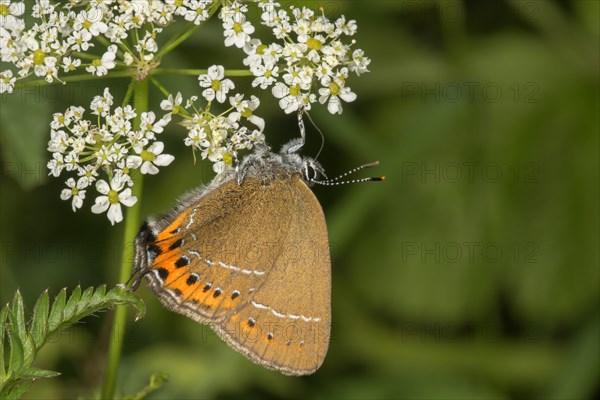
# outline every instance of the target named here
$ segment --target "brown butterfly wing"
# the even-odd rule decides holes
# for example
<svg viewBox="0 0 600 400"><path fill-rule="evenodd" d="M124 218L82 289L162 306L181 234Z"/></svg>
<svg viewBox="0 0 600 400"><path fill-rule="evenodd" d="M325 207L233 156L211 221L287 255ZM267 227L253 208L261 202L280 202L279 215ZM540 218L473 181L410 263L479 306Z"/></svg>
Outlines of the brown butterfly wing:
<svg viewBox="0 0 600 400"><path fill-rule="evenodd" d="M314 372L322 363L328 346L330 325L330 266L326 227L322 210L314 195L299 177L278 179L269 184L262 184L258 178L248 177L239 186L234 180L226 183L203 196L165 224L151 245L156 255L149 267L150 287L167 307L202 323L210 324L226 342L255 362L287 374L301 375Z"/></svg>
<svg viewBox="0 0 600 400"><path fill-rule="evenodd" d="M283 247L272 267L268 279L250 302L229 313L227 319L215 326L216 331L230 344L255 362L288 375L304 375L313 373L320 367L328 350L331 323L330 296L331 277L329 249L325 219L320 205L311 190L298 177L280 183L294 195L286 207L292 215L287 235L281 237Z"/></svg>

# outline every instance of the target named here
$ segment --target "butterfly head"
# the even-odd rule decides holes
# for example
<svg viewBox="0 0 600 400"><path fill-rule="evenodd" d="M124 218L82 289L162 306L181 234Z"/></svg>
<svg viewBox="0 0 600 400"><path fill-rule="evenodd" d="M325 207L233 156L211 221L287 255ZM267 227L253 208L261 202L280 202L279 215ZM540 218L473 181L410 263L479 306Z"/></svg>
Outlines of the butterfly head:
<svg viewBox="0 0 600 400"><path fill-rule="evenodd" d="M281 177L296 175L300 175L307 184L310 184L321 177L327 178L323 168L316 160L309 157L301 156L298 152L304 143L301 139L294 139L283 146L278 154L273 152L269 146L261 144L254 147L254 152L246 156L236 168L235 174L238 183L241 183L246 176L256 176L268 181Z"/></svg>

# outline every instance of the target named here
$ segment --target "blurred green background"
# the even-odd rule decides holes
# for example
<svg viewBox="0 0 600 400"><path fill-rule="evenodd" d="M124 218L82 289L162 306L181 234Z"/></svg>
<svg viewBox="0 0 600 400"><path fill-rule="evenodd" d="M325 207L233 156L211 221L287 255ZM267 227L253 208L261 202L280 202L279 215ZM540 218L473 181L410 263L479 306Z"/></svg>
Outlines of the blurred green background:
<svg viewBox="0 0 600 400"><path fill-rule="evenodd" d="M380 159L381 165L372 173L387 175L387 182L314 189L324 208L332 244L333 304L333 334L326 362L315 375L302 378L285 377L256 366L221 342L209 329L163 308L144 286L138 291L149 307L146 319L128 322L118 392L133 393L145 386L151 373L162 370L171 380L149 398L413 398L432 399L533 398L590 399L600 397L599 144L599 1L374 1L299 2L315 8L322 4L331 19L342 13L358 22L357 46L373 59L369 73L348 82L359 97L338 117L317 109L311 113L326 136L321 161L331 176L366 162ZM76 214L59 197L64 180L46 178L48 127L51 112L63 111L70 104L86 104L106 86L104 82L51 87L2 97L1 144L1 302L8 302L19 287L29 307L46 287L55 295L60 288L116 283L123 225L112 228L105 217L92 216L88 205ZM87 320L54 340L40 353L39 366L63 372L61 377L36 384L27 399L89 397L101 381L109 332L110 312ZM170 207L178 195L212 178L211 166L193 163L190 150L181 146L182 130L174 129L161 136L177 161L144 183L143 215L159 213ZM214 20L166 59L163 67L201 68L218 62L230 68L241 67L242 53L222 46L221 28ZM278 145L298 135L294 117L285 116L267 95L262 95L261 115L267 120L267 141ZM164 86L190 95L196 78L160 77ZM311 127L306 154L315 154L321 140ZM124 95L126 81L113 81L120 99ZM161 96L155 90L153 96L155 111Z"/></svg>

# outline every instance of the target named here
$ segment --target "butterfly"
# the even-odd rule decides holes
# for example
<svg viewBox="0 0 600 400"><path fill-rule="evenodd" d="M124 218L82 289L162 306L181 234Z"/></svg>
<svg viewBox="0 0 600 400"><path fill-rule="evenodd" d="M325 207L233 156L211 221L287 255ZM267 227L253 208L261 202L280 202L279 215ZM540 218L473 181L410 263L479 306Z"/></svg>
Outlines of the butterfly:
<svg viewBox="0 0 600 400"><path fill-rule="evenodd" d="M266 146L259 146L241 162L236 170L219 174L210 184L192 191L179 200L175 207L160 217L147 219L137 235L133 275L138 274L136 288L142 276L147 278L149 288L168 309L210 326L228 344L254 362L287 375L304 375L314 373L323 362L329 345L331 318L331 268L327 230L323 210L307 183L324 173L322 167L313 159L302 157L295 152L303 144L296 140L285 145L279 153L274 153Z"/></svg>
<svg viewBox="0 0 600 400"><path fill-rule="evenodd" d="M378 162L363 165L333 179L319 180L320 176L327 177L317 160L297 154L306 141L301 112L297 117L302 137L285 144L279 153L273 153L268 146L259 144L234 170L218 174L209 185L196 189L181 198L175 207L162 216L147 218L136 238L132 290L136 289L143 277L147 278L149 288L168 309L210 326L228 344L254 362L286 375L306 375L314 373L323 363L329 346L331 322L331 266L327 228L323 210L308 184L337 185L345 183L385 180L384 176L345 181L339 179L364 168L375 166Z"/></svg>

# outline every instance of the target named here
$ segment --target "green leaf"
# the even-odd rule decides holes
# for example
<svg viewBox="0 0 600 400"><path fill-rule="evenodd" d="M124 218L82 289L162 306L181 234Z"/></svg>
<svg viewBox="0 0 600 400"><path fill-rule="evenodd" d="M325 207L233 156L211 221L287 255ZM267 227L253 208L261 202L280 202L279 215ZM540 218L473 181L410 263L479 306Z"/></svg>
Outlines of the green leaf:
<svg viewBox="0 0 600 400"><path fill-rule="evenodd" d="M106 293L106 286L102 285L93 292L86 290L82 296L80 288L75 289L73 294L66 302L66 293L63 289L57 298L50 311L50 333L56 330L63 329L84 317L99 311L112 307L116 305L129 304L136 308L136 320L140 319L145 313L145 305L142 300L129 290L117 287ZM58 319L54 320L52 315L56 315Z"/></svg>
<svg viewBox="0 0 600 400"><path fill-rule="evenodd" d="M60 374L59 372L48 370L33 367L29 367L22 370L21 378L24 379L50 378L59 376Z"/></svg>
<svg viewBox="0 0 600 400"><path fill-rule="evenodd" d="M94 292L94 288L92 287L90 287L86 289L81 296L80 304L87 306L90 302L92 296Z"/></svg>
<svg viewBox="0 0 600 400"><path fill-rule="evenodd" d="M93 294L90 300L90 306L92 306L98 304L104 296L106 292L106 287L107 286L103 285L99 287L98 287L94 293Z"/></svg>
<svg viewBox="0 0 600 400"><path fill-rule="evenodd" d="M136 312L135 319L137 321L144 317L146 311L145 304L141 298L140 298L131 291L127 289L119 287L115 287L107 293L107 297L113 301L117 304L121 305L128 304L136 308Z"/></svg>
<svg viewBox="0 0 600 400"><path fill-rule="evenodd" d="M3 381L6 374L5 364L4 351L5 346L4 341L6 329L6 320L7 320L9 308L7 304L0 312L0 382Z"/></svg>
<svg viewBox="0 0 600 400"><path fill-rule="evenodd" d="M31 336L37 348L41 347L47 334L48 328L49 306L49 297L47 289L40 297L36 303L33 310L33 317L30 330Z"/></svg>
<svg viewBox="0 0 600 400"><path fill-rule="evenodd" d="M95 289L90 287L84 291L78 286L67 299L67 289L61 289L50 308L49 303L49 296L46 290L37 300L29 326L26 323L23 300L21 294L17 291L11 304L2 309L0 313L0 354L2 358L2 363L0 385L0 398L18 398L29 389L32 381L41 378L49 378L57 376L58 372L41 369L32 366L36 354L51 336L67 328L88 315L111 308L117 305L131 305L135 307L137 319L145 314L145 306L143 301L132 292L121 287L117 287L107 292L105 284ZM10 352L8 364L4 357L4 338L6 334L10 343L6 347ZM153 388L163 382L157 378L151 382ZM5 374L5 365L7 370Z"/></svg>
<svg viewBox="0 0 600 400"><path fill-rule="evenodd" d="M48 324L48 331L51 332L55 331L60 324L63 319L63 313L65 305L66 297L66 288L63 288L56 297L54 301L50 312Z"/></svg>
<svg viewBox="0 0 600 400"><path fill-rule="evenodd" d="M23 300L19 290L14 295L12 311L9 315L9 319L11 324L15 330L16 334L21 342L23 355L23 363L26 364L32 362L34 356L35 348L34 344L27 330L25 320Z"/></svg>
<svg viewBox="0 0 600 400"><path fill-rule="evenodd" d="M5 394L4 390L0 391L0 396L4 399L10 400L15 399L19 399L25 393L30 390L31 386L33 382L30 380L25 380L11 387Z"/></svg>
<svg viewBox="0 0 600 400"><path fill-rule="evenodd" d="M12 311L9 311L8 326L8 331L10 354L8 369L8 376L18 371L22 368L24 360L24 354L23 345L17 328L13 322L14 319Z"/></svg>
<svg viewBox="0 0 600 400"><path fill-rule="evenodd" d="M72 293L67 302L65 308L63 312L63 316L65 320L72 318L76 314L77 310L81 297L81 287L77 286Z"/></svg>
<svg viewBox="0 0 600 400"><path fill-rule="evenodd" d="M14 326L18 333L18 337L25 337L27 333L24 313L24 309L23 300L19 290L17 290L13 299L12 304L11 322Z"/></svg>

